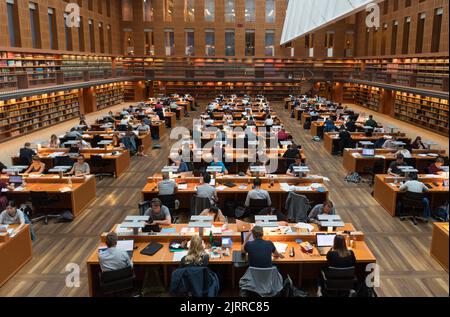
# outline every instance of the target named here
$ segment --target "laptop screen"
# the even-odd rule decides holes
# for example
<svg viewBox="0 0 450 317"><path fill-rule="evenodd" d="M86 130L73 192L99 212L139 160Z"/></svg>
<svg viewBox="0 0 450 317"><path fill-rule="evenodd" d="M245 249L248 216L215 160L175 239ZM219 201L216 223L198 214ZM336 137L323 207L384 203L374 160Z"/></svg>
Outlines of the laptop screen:
<svg viewBox="0 0 450 317"><path fill-rule="evenodd" d="M16 184L21 184L23 183L23 179L21 175L11 175L9 178L9 183Z"/></svg>
<svg viewBox="0 0 450 317"><path fill-rule="evenodd" d="M248 241L249 241L249 242L254 240L253 236L251 231L247 231L245 232L241 232L241 237L242 243L244 243L248 236L251 235Z"/></svg>
<svg viewBox="0 0 450 317"><path fill-rule="evenodd" d="M365 156L374 156L375 154L375 149L371 148L364 148L362 151L362 155Z"/></svg>
<svg viewBox="0 0 450 317"><path fill-rule="evenodd" d="M336 234L319 234L319 232L316 236L317 242L317 247L332 247L334 243L334 239L336 236Z"/></svg>

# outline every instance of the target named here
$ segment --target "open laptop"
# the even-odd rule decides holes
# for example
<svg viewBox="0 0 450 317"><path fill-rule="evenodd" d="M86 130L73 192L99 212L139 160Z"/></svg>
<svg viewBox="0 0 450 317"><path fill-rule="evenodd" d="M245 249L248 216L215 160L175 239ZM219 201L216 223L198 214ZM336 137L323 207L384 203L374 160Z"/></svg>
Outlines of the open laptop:
<svg viewBox="0 0 450 317"><path fill-rule="evenodd" d="M371 148L363 148L362 151L362 156L367 157L371 157L375 156L375 149Z"/></svg>
<svg viewBox="0 0 450 317"><path fill-rule="evenodd" d="M324 256L329 252L333 245L336 234L321 233L317 233L316 236L316 244L318 251L320 255Z"/></svg>
<svg viewBox="0 0 450 317"><path fill-rule="evenodd" d="M23 183L23 177L20 175L12 175L10 176L9 177L9 183L14 185L15 186L21 186Z"/></svg>

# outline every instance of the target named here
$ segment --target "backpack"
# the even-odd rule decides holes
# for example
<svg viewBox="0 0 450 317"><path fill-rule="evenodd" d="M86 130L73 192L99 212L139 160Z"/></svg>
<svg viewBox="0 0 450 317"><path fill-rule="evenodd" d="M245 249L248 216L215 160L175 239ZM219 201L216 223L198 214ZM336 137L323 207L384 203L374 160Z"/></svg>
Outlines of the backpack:
<svg viewBox="0 0 450 317"><path fill-rule="evenodd" d="M321 140L322 139L318 136L314 136L312 139L312 140L317 142Z"/></svg>
<svg viewBox="0 0 450 317"><path fill-rule="evenodd" d="M347 182L357 183L360 183L362 179L360 175L356 172L352 172L343 179Z"/></svg>
<svg viewBox="0 0 450 317"><path fill-rule="evenodd" d="M311 127L311 121L307 120L304 124L303 127L304 129L309 130Z"/></svg>
<svg viewBox="0 0 450 317"><path fill-rule="evenodd" d="M73 220L73 214L69 211L65 211L61 214L60 219L59 217L57 221L58 223L67 222L72 222Z"/></svg>

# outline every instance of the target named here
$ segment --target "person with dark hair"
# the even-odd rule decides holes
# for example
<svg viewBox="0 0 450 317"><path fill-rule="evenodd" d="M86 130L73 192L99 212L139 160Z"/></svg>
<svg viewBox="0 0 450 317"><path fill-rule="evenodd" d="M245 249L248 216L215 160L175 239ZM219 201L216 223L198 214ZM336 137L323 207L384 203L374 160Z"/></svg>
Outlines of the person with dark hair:
<svg viewBox="0 0 450 317"><path fill-rule="evenodd" d="M323 204L317 204L317 205L313 207L308 216L308 222L313 223L318 223L318 216L323 214L332 215L336 214L336 212L333 204L330 200L326 200Z"/></svg>
<svg viewBox="0 0 450 317"><path fill-rule="evenodd" d="M435 163L431 164L428 169L428 173L431 174L435 174L433 175L439 174L443 172L441 168L444 164L445 162L443 158L442 157L438 157L440 158L437 158Z"/></svg>
<svg viewBox="0 0 450 317"><path fill-rule="evenodd" d="M226 219L219 207L215 205L213 205L208 209L203 210L200 214L200 216L212 216L213 218L213 222L222 222L222 223L226 222Z"/></svg>
<svg viewBox="0 0 450 317"><path fill-rule="evenodd" d="M263 239L264 232L262 226L254 226L250 234L248 234L242 246L241 252L248 254L248 262L250 267L263 268L269 268L273 266L272 261L272 254L276 257L280 257L280 255L277 251L272 241ZM254 240L249 241L251 237Z"/></svg>
<svg viewBox="0 0 450 317"><path fill-rule="evenodd" d="M369 115L369 117L367 121L365 122L365 126L369 126L375 129L375 128L379 127L378 126L377 122L373 119L373 115Z"/></svg>
<svg viewBox="0 0 450 317"><path fill-rule="evenodd" d="M351 145L351 135L349 131L343 126L342 126L340 131L339 134L339 153L342 155L344 151L344 149L350 147Z"/></svg>
<svg viewBox="0 0 450 317"><path fill-rule="evenodd" d="M32 163L32 159L36 154L36 152L35 151L31 149L31 144L28 142L27 141L24 145L24 147L20 149L19 153L19 157L23 164L28 165L29 165Z"/></svg>
<svg viewBox="0 0 450 317"><path fill-rule="evenodd" d="M6 209L0 213L0 224L6 225L13 224L25 224L25 217L23 211L17 208L16 203L13 201L9 201L6 206Z"/></svg>
<svg viewBox="0 0 450 317"><path fill-rule="evenodd" d="M118 239L117 233L113 232L109 232L106 237L106 244L107 248L99 251L99 256L98 254L100 269L101 267L102 272L120 270L129 267L133 267L133 264L128 254L125 250L119 249L116 248Z"/></svg>
<svg viewBox="0 0 450 317"><path fill-rule="evenodd" d="M345 125L345 126L349 133L350 132L356 132L356 123L353 117L354 116L350 116L349 120Z"/></svg>
<svg viewBox="0 0 450 317"><path fill-rule="evenodd" d="M304 173L296 172L294 167L298 167L305 166L304 162L305 161L301 159L300 155L297 155L295 158L295 162L290 164L286 172L286 175L298 177L304 177L307 175Z"/></svg>
<svg viewBox="0 0 450 317"><path fill-rule="evenodd" d="M427 149L427 147L423 144L421 136L417 136L415 140L413 141L411 145L412 149Z"/></svg>
<svg viewBox="0 0 450 317"><path fill-rule="evenodd" d="M36 156L33 156L31 165L28 168L24 173L26 175L31 174L42 174L45 170L45 165L41 160L39 156L35 155Z"/></svg>
<svg viewBox="0 0 450 317"><path fill-rule="evenodd" d="M7 196L3 191L4 188L5 190L8 186L7 183L4 182L0 180L0 211L1 211L5 210L8 204L8 200Z"/></svg>
<svg viewBox="0 0 450 317"><path fill-rule="evenodd" d="M287 149L283 155L284 158L291 158L291 159L295 158L300 154L300 150L296 147L295 147L291 144L290 143L287 147Z"/></svg>
<svg viewBox="0 0 450 317"><path fill-rule="evenodd" d="M209 173L205 173L202 179L201 180L201 184L197 187L196 194L197 192L197 197L202 198L209 198L210 201L213 206L218 200L218 198L216 190L214 186L210 185L211 179L211 177Z"/></svg>
<svg viewBox="0 0 450 317"><path fill-rule="evenodd" d="M161 199L155 198L150 201L152 202L151 203L150 208L147 209L144 213L145 216L150 216L150 220L149 225L170 225L172 221L169 209L167 206L162 205Z"/></svg>
<svg viewBox="0 0 450 317"><path fill-rule="evenodd" d="M248 192L246 198L245 202L245 206L248 207L250 204L250 200L253 199L265 199L267 203L267 206L271 206L271 199L269 194L266 190L262 189L261 188L261 179L257 177L257 178L254 179L253 184L253 189Z"/></svg>
<svg viewBox="0 0 450 317"><path fill-rule="evenodd" d="M327 253L327 262L328 266L332 267L341 268L353 267L356 263L356 259L353 251L348 249L346 243L344 235L336 235L332 249Z"/></svg>
<svg viewBox="0 0 450 317"><path fill-rule="evenodd" d="M404 157L402 154L398 154L395 161L391 162L391 164L390 164L387 172L392 175L395 176L400 176L400 175L402 172L400 168L398 167L403 166L405 166Z"/></svg>
<svg viewBox="0 0 450 317"><path fill-rule="evenodd" d="M402 185L399 188L400 191L405 191L409 192L422 194L428 191L428 189L425 184L419 181L418 179L418 175L416 173L412 173L407 177L407 181ZM424 207L423 216L427 221L431 215L430 202L428 198L424 196L422 202Z"/></svg>
<svg viewBox="0 0 450 317"><path fill-rule="evenodd" d="M177 173L181 173L188 172L189 170L187 163L184 162L180 159L176 159L174 162L173 166L177 166L178 168Z"/></svg>

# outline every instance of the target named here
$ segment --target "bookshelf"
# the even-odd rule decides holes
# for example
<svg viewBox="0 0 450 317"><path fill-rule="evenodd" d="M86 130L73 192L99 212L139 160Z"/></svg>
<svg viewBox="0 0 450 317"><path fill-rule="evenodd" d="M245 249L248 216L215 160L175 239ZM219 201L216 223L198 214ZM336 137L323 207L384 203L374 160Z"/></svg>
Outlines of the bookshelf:
<svg viewBox="0 0 450 317"><path fill-rule="evenodd" d="M344 83L343 86L343 100L347 102L353 102L355 98L356 89L354 84L349 83Z"/></svg>
<svg viewBox="0 0 450 317"><path fill-rule="evenodd" d="M59 123L78 117L80 113L79 102L79 90L74 90L64 91L21 98L19 99L11 99L3 101L0 100L0 142L8 139L26 134Z"/></svg>
<svg viewBox="0 0 450 317"><path fill-rule="evenodd" d="M123 83L123 87L124 99L126 101L135 101L135 86L134 82L130 82L128 81Z"/></svg>
<svg viewBox="0 0 450 317"><path fill-rule="evenodd" d="M441 99L400 92L395 92L395 118L418 125L438 133L448 136L449 131L448 124L449 107L447 99Z"/></svg>
<svg viewBox="0 0 450 317"><path fill-rule="evenodd" d="M64 82L73 82L84 81L86 77L84 72L88 71L89 75L88 79L99 79L108 78L112 76L112 58L107 56L83 55L62 55L62 66L61 68L64 74Z"/></svg>
<svg viewBox="0 0 450 317"><path fill-rule="evenodd" d="M365 85L356 85L354 92L354 101L358 104L375 111L380 111L379 107L381 98L381 93L379 88Z"/></svg>
<svg viewBox="0 0 450 317"><path fill-rule="evenodd" d="M124 92L123 83L114 83L108 84L96 86L95 85L96 101L97 106L95 110L99 110L107 108L124 102Z"/></svg>

